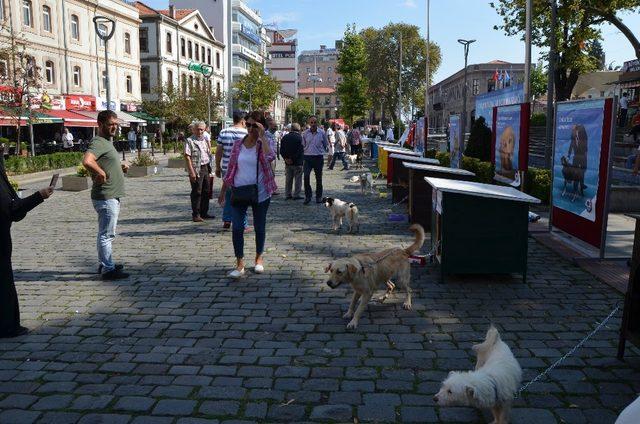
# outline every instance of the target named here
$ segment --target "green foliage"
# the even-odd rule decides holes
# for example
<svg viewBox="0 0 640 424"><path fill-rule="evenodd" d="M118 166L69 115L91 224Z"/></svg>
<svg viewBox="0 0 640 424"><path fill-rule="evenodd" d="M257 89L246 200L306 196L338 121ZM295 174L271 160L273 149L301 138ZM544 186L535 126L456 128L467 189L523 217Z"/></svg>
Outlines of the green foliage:
<svg viewBox="0 0 640 424"><path fill-rule="evenodd" d="M529 168L525 178L525 192L528 194L541 200L543 204L549 204L551 189L551 171L547 169Z"/></svg>
<svg viewBox="0 0 640 424"><path fill-rule="evenodd" d="M495 172L493 165L489 162L483 161L473 157L463 156L462 159L462 168L469 171L474 173L478 182L490 184L493 183L493 179Z"/></svg>
<svg viewBox="0 0 640 424"><path fill-rule="evenodd" d="M545 126L546 124L546 114L542 113L534 113L531 117L530 122L530 126Z"/></svg>
<svg viewBox="0 0 640 424"><path fill-rule="evenodd" d="M16 180L9 178L9 182L13 188L16 193L19 189L19 184Z"/></svg>
<svg viewBox="0 0 640 424"><path fill-rule="evenodd" d="M144 167L158 165L159 162L149 154L147 153L142 153L130 163L134 166L139 166Z"/></svg>
<svg viewBox="0 0 640 424"><path fill-rule="evenodd" d="M337 86L337 92L341 102L340 111L340 115L345 118L348 123L352 124L354 120L365 116L371 106L370 99L367 94L368 88L368 82L365 75L367 59L366 50L363 37L356 32L355 25L346 27L343 39L343 46L340 53L336 70L342 77L342 81Z"/></svg>
<svg viewBox="0 0 640 424"><path fill-rule="evenodd" d="M471 129L468 141L466 145L464 154L469 157L473 157L486 162L490 162L491 158L491 147L492 131L486 126L484 117L476 119Z"/></svg>
<svg viewBox="0 0 640 424"><path fill-rule="evenodd" d="M540 60L536 65L532 67L531 74L531 94L536 98L546 93L547 91L548 73L544 67L543 63Z"/></svg>
<svg viewBox="0 0 640 424"><path fill-rule="evenodd" d="M195 86L190 88L177 86L170 84L163 86L159 86L154 89L154 93L158 98L158 100L144 100L142 106L145 111L151 115L165 118L165 122L172 127L186 127L194 121L206 121L208 117L208 111L207 106L209 102L212 121L217 120L219 113L219 103L223 98L213 91L209 94L205 84L201 87ZM150 141L153 140L153 134L151 134Z"/></svg>
<svg viewBox="0 0 640 424"><path fill-rule="evenodd" d="M5 162L5 167L8 173L16 175L64 168L75 166L82 162L83 153L79 152L63 152L50 154L26 157L10 156Z"/></svg>
<svg viewBox="0 0 640 424"><path fill-rule="evenodd" d="M288 116L292 116L292 121L299 123L302 127L307 123L308 117L313 114L313 106L311 101L304 99L300 98L292 101L287 109L286 114Z"/></svg>
<svg viewBox="0 0 640 424"><path fill-rule="evenodd" d="M448 152L441 152L439 151L435 153L435 159L436 159L440 162L440 166L447 167L451 166L450 165L450 156Z"/></svg>
<svg viewBox="0 0 640 424"><path fill-rule="evenodd" d="M85 177L89 176L89 172L88 171L84 166L85 165L79 165L77 168L76 172L76 176L81 177Z"/></svg>
<svg viewBox="0 0 640 424"><path fill-rule="evenodd" d="M273 103L281 86L279 82L269 74L265 74L264 70L260 64L252 63L248 74L241 76L235 86L238 90L237 96L249 109L256 110L267 110Z"/></svg>

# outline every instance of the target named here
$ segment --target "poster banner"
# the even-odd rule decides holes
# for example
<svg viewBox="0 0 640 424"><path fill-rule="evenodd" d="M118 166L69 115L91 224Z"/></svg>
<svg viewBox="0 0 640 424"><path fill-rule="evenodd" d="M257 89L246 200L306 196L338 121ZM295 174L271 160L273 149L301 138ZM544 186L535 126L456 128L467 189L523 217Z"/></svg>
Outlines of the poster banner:
<svg viewBox="0 0 640 424"><path fill-rule="evenodd" d="M521 104L496 108L495 127L494 159L495 171L495 179L502 182L512 185L519 185L520 181L519 175L520 167L521 127Z"/></svg>
<svg viewBox="0 0 640 424"><path fill-rule="evenodd" d="M595 223L597 203L605 199L598 199L599 177L604 115L604 100L589 101L558 104L557 109L556 139L553 165L553 206L591 221Z"/></svg>
<svg viewBox="0 0 640 424"><path fill-rule="evenodd" d="M490 127L493 120L493 108L497 106L501 106L519 104L524 102L524 84L517 84L502 89L482 94L476 96L475 105L475 118L484 117L487 126Z"/></svg>
<svg viewBox="0 0 640 424"><path fill-rule="evenodd" d="M414 136L415 144L414 150L419 153L424 153L426 147L424 130L425 132L424 124L425 122L424 117L418 119L417 123L416 123Z"/></svg>
<svg viewBox="0 0 640 424"><path fill-rule="evenodd" d="M449 123L449 140L450 162L450 167L455 168L460 168L461 166L462 153L461 148L461 136L460 115L451 115Z"/></svg>

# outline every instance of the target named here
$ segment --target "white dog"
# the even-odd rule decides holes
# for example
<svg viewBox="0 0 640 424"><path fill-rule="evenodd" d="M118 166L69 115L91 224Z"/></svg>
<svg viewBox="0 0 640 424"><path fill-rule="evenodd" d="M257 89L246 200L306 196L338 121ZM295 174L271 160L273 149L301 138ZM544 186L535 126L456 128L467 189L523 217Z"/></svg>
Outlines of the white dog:
<svg viewBox="0 0 640 424"><path fill-rule="evenodd" d="M439 392L434 396L434 400L438 405L445 406L455 405L472 406L479 408L491 408L494 418L493 424L507 424L512 401L520 385L522 377L522 371L520 366L510 349L501 339L497 329L492 326L488 329L484 343L472 346L477 356L477 362L475 370L466 372L452 371L443 383Z"/></svg>
<svg viewBox="0 0 640 424"><path fill-rule="evenodd" d="M367 172L368 173L363 173L359 175L351 177L350 181L356 183L354 182L360 182L361 192L363 195L367 191L373 194L374 193L373 182L373 177L371 173Z"/></svg>
<svg viewBox="0 0 640 424"><path fill-rule="evenodd" d="M349 221L349 233L359 231L359 212L357 206L352 203L348 203L336 198L324 197L323 202L330 212L332 218L333 228L334 231L338 231L342 226L342 220L346 217Z"/></svg>

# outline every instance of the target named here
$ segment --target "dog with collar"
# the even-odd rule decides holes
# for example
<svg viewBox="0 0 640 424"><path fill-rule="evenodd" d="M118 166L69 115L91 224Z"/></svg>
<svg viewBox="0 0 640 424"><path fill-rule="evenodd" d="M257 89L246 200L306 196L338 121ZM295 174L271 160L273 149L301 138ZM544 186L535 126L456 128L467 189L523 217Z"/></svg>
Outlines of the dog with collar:
<svg viewBox="0 0 640 424"><path fill-rule="evenodd" d="M357 328L360 317L377 288L385 284L388 292L379 300L383 302L396 285L389 285L389 280L395 276L398 282L406 291L407 295L403 305L404 309L411 310L412 306L412 290L410 286L411 274L410 264L408 260L409 256L422 247L425 239L425 233L423 227L418 224L414 224L409 228L415 235L415 241L407 248L394 248L375 253L356 254L352 257L335 260L326 267L325 271L330 273L327 285L333 290L345 282L351 285L354 291L349 308L342 318L352 318L347 326L348 330ZM355 307L359 299L360 302L356 310Z"/></svg>
<svg viewBox="0 0 640 424"><path fill-rule="evenodd" d="M353 203L348 203L336 198L324 197L322 200L325 206L329 209L332 219L333 230L337 232L342 226L342 222L345 217L349 220L349 233L355 232L359 231L359 212L357 206Z"/></svg>
<svg viewBox="0 0 640 424"><path fill-rule="evenodd" d="M483 342L472 347L477 357L477 363L474 371L461 372L455 371L450 372L439 391L434 397L434 401L441 406L450 406L454 405L467 406L474 406L478 408L491 408L494 418L493 424L508 424L511 405L522 380L522 369L507 344L501 340L499 332L494 326L490 326Z"/></svg>

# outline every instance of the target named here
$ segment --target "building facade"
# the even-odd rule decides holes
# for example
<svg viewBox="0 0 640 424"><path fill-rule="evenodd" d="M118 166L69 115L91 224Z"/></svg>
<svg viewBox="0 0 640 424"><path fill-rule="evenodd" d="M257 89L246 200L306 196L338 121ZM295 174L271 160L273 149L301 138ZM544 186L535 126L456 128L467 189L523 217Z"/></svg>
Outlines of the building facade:
<svg viewBox="0 0 640 424"><path fill-rule="evenodd" d="M313 83L310 78L310 74L317 73L323 82L316 83L316 87L326 87L335 88L337 84L342 80L341 76L337 73L336 69L338 62L338 56L341 45L341 41L336 41L335 48L327 48L326 45L321 45L319 50L308 50L302 51L298 58L298 68L297 72L298 82L298 90L313 87Z"/></svg>
<svg viewBox="0 0 640 424"><path fill-rule="evenodd" d="M180 88L182 92L188 93L194 88L205 88L208 83L212 91L220 95L224 92L225 75L224 70L224 45L214 37L213 33L198 10L190 9L176 9L173 5L165 10L156 10L139 1L135 3L140 15L140 42L141 88L142 97L147 100L158 100L158 87L174 86ZM211 67L212 75L208 78L198 72L187 69L190 63L204 64Z"/></svg>
<svg viewBox="0 0 640 424"><path fill-rule="evenodd" d="M315 92L315 115L321 120L326 120L338 118L338 110L340 103L336 90L330 87L316 87ZM307 88L302 88L298 90L298 98L307 100L313 103L314 93L313 88Z"/></svg>
<svg viewBox="0 0 640 424"><path fill-rule="evenodd" d="M285 91L281 90L277 95L271 108L270 109L270 113L271 115L279 126L281 128L285 125L291 121L287 115L287 109L294 99L294 97Z"/></svg>
<svg viewBox="0 0 640 424"><path fill-rule="evenodd" d="M511 63L499 60L495 60L487 63L467 65L467 132L470 128L471 118L474 114L476 96L499 88L501 84L512 84L524 82L524 63ZM464 69L462 69L429 88L429 128L444 129L448 124L450 115L461 114L463 103ZM509 77L510 81L506 83L495 80L496 73L503 78L506 73Z"/></svg>
<svg viewBox="0 0 640 424"><path fill-rule="evenodd" d="M296 82L297 78L297 39L292 38L298 31L294 29L286 30L267 30L267 35L270 40L269 53L269 57L267 61L267 68L273 77L281 83L281 90L294 98L297 96L297 86Z"/></svg>
<svg viewBox="0 0 640 424"><path fill-rule="evenodd" d="M135 7L120 0L103 0L99 2L88 0L0 0L0 20L4 22L0 36L0 42L6 47L13 37L19 45L23 45L27 60L37 67L41 80L40 96L47 97L66 95L96 97L99 109L105 102L107 76L104 55L105 44L96 34L93 19L96 15L108 17L116 22L114 34L107 44L109 57L109 83L113 101L112 108L119 109L118 103L128 110L141 102L140 81L140 60L138 44L138 12ZM5 80L11 73L11 61L0 62L0 72ZM109 31L110 27L101 25L100 30Z"/></svg>

